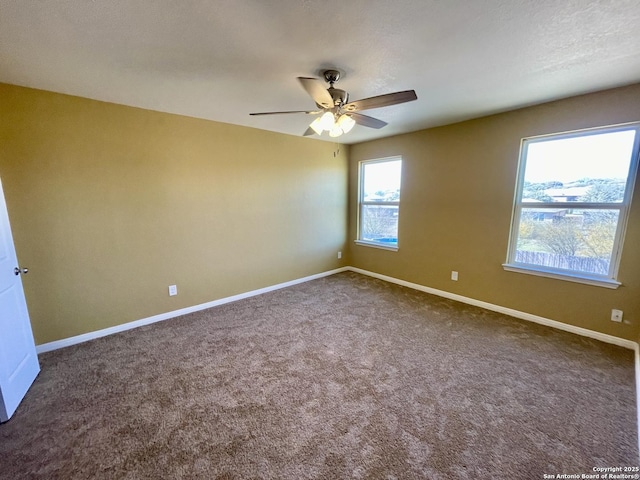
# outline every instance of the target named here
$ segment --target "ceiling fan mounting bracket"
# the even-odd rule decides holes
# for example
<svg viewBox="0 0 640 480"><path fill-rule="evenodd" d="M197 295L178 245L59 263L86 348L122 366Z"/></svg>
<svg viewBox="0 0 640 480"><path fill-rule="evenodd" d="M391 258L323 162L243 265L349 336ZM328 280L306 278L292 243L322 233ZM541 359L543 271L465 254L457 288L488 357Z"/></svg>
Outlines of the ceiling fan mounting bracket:
<svg viewBox="0 0 640 480"><path fill-rule="evenodd" d="M323 73L324 78L326 82L333 86L334 83L337 83L340 78L341 74L338 70L332 69L328 69L330 70L325 70Z"/></svg>

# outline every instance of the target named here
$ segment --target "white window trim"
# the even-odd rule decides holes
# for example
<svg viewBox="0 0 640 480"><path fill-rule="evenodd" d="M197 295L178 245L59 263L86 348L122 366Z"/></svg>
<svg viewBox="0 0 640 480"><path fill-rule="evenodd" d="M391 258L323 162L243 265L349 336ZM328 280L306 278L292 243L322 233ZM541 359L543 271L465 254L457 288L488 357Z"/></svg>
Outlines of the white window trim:
<svg viewBox="0 0 640 480"><path fill-rule="evenodd" d="M503 264L504 270L512 272L521 273L573 282L613 289L617 289L622 283L614 280L597 276L590 276L583 274L579 276L562 270L556 270L545 267L539 267L535 268L526 264Z"/></svg>
<svg viewBox="0 0 640 480"><path fill-rule="evenodd" d="M390 162L399 160L403 164L401 155L395 155L393 156L369 160L363 160L359 162L358 175L358 195L357 218L357 228L355 244L362 246L371 247L391 251L399 251L399 236L397 231L398 241L396 245L390 245L378 242L361 239L361 228L362 210L365 205L383 205L398 206L398 213L400 209L400 201L388 202L380 202L364 201L363 198L364 193L363 188L364 166L369 164ZM400 187L400 195L402 198L402 181Z"/></svg>
<svg viewBox="0 0 640 480"><path fill-rule="evenodd" d="M385 250L394 251L398 251L398 247L397 246L385 245L381 243L363 240L355 240L354 243L361 246L371 247Z"/></svg>
<svg viewBox="0 0 640 480"><path fill-rule="evenodd" d="M632 196L637 175L640 152L640 121L616 125L578 130L556 134L551 134L524 138L521 142L517 176L517 182L514 197L509 243L506 262L503 266L504 270L563 280L615 289L622 284L617 280L623 245L626 232ZM522 197L526 167L526 159L527 145L532 142L543 141L550 138L559 139L583 136L591 132L609 133L631 129L636 130L625 191L625 197L621 203L595 203L573 202L568 203L572 209L602 209L619 211L618 222L608 275L598 275L521 263L514 261L516 250L522 209L531 208L557 208L564 204L556 202L538 202L534 203L519 201Z"/></svg>

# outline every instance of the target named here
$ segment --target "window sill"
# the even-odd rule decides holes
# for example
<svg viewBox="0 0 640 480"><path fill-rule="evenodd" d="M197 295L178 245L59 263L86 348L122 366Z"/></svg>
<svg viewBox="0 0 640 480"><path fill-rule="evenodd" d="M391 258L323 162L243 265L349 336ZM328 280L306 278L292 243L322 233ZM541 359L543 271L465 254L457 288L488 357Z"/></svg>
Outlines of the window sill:
<svg viewBox="0 0 640 480"><path fill-rule="evenodd" d="M373 242L360 240L355 240L354 243L361 246L371 247L390 251L398 251L398 247L396 246L387 245L380 243Z"/></svg>
<svg viewBox="0 0 640 480"><path fill-rule="evenodd" d="M520 265L507 264L503 264L504 270L519 273L529 274L539 276L567 281L612 289L616 289L622 284L615 280L600 277L580 276L575 274L561 273L554 271Z"/></svg>

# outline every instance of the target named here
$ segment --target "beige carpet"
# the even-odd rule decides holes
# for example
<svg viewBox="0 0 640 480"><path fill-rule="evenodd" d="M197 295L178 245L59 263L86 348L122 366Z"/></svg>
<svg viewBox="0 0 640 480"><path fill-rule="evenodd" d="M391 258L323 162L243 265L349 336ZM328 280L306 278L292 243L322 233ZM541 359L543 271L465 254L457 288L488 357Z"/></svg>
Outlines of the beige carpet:
<svg viewBox="0 0 640 480"><path fill-rule="evenodd" d="M352 273L344 273L42 355L42 372L12 420L0 426L0 478L5 479L343 479L542 479L544 474L591 474L593 467L638 465L633 352Z"/></svg>

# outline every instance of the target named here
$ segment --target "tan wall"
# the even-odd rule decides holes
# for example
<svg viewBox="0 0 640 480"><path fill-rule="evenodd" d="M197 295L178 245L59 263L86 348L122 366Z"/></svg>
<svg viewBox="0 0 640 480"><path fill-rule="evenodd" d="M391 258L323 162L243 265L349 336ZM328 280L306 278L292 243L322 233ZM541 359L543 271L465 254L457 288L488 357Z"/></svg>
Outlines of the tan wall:
<svg viewBox="0 0 640 480"><path fill-rule="evenodd" d="M462 123L346 147L334 158L335 144L155 112L0 84L0 169L19 259L32 272L23 280L37 343L44 343L349 265L632 340L640 337L640 185L636 188L620 271L621 288L613 290L504 271L520 139L525 136L640 120L640 85L565 100ZM391 252L354 245L358 161L401 154L404 160L399 252ZM609 322L610 308L621 308L631 325ZM168 298L167 285L177 283L180 295ZM450 270L460 271L460 281L450 281ZM345 238L347 210L349 214L349 235ZM350 179L347 199L347 156ZM344 252L343 260L336 259L338 249Z"/></svg>
<svg viewBox="0 0 640 480"><path fill-rule="evenodd" d="M23 281L35 336L39 344L127 322L337 268L348 259L337 260L337 250L345 250L347 195L347 147L334 159L335 144L240 127L0 84L0 171L20 264L31 269ZM166 286L177 283L179 295L169 298Z"/></svg>
<svg viewBox="0 0 640 480"><path fill-rule="evenodd" d="M419 284L635 341L640 334L640 186L636 186L619 274L623 286L616 290L504 271L502 267L506 257L520 143L523 137L640 120L640 84L628 87L573 98L456 124L354 145L350 149L350 218L349 237L351 265ZM357 204L357 166L359 161L401 154L404 160L399 225L399 252L391 252L353 244L356 234ZM611 308L621 309L630 324L613 323L609 320ZM459 271L459 282L450 281L451 270Z"/></svg>

